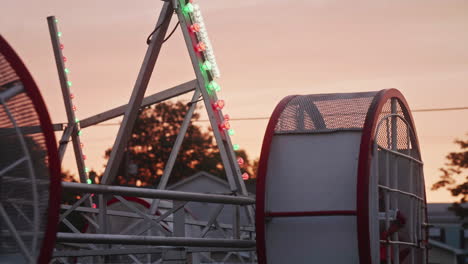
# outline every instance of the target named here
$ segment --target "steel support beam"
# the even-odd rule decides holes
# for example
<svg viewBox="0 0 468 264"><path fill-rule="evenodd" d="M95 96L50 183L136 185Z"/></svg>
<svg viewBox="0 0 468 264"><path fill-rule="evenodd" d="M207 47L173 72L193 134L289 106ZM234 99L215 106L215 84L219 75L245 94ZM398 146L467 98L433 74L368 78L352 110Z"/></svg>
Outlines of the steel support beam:
<svg viewBox="0 0 468 264"><path fill-rule="evenodd" d="M144 98L140 107L141 108L155 104L175 97L192 91L196 89L196 80L192 80L170 88L165 90L146 97ZM92 116L84 119L80 121L81 128L84 128L104 122L122 115L127 111L128 104L120 106L98 114Z"/></svg>
<svg viewBox="0 0 468 264"><path fill-rule="evenodd" d="M205 202L210 203L235 204L236 205L250 205L255 203L255 199L242 196L233 196L214 194L207 194L190 192L186 192L166 190L159 190L143 188L107 185L95 184L87 184L68 182L62 182L62 187L65 191L100 194L108 194L126 196L130 196L147 198L164 199L180 201Z"/></svg>
<svg viewBox="0 0 468 264"><path fill-rule="evenodd" d="M200 247L219 247L250 248L255 246L257 242L250 240L226 239L213 239L185 237L168 237L148 236L101 234L81 234L65 233L59 232L57 235L57 242L87 243L100 244L110 244L133 245L150 245L177 246Z"/></svg>
<svg viewBox="0 0 468 264"><path fill-rule="evenodd" d="M158 30L155 32L147 50L142 66L139 73L130 99L126 110L125 115L120 127L115 141L103 176L101 182L104 184L112 183L115 177L123 156L123 153L138 115L139 110L142 104L144 96L156 62L164 40L173 12L172 1L166 1L163 6L157 23Z"/></svg>

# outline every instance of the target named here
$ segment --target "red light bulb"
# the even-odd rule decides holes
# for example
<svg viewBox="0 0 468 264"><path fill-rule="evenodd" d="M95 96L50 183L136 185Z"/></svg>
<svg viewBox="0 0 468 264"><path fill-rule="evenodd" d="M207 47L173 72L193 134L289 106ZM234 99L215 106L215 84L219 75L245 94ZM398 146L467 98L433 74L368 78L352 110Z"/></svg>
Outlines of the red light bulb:
<svg viewBox="0 0 468 264"><path fill-rule="evenodd" d="M243 165L244 163L244 161L242 157L240 157L237 159L237 163L240 165Z"/></svg>
<svg viewBox="0 0 468 264"><path fill-rule="evenodd" d="M200 42L196 45L196 50L199 52L205 51L206 49L206 45L204 44L206 43Z"/></svg>
<svg viewBox="0 0 468 264"><path fill-rule="evenodd" d="M226 105L225 104L224 100L217 100L213 105L214 109L219 110L224 109L222 108Z"/></svg>
<svg viewBox="0 0 468 264"><path fill-rule="evenodd" d="M70 94L70 99L74 99L75 97L73 93Z"/></svg>
<svg viewBox="0 0 468 264"><path fill-rule="evenodd" d="M220 125L220 128L224 130L226 130L230 129L230 125L228 121L227 120L223 121Z"/></svg>
<svg viewBox="0 0 468 264"><path fill-rule="evenodd" d="M227 114L224 115L224 120L230 120L230 116Z"/></svg>
<svg viewBox="0 0 468 264"><path fill-rule="evenodd" d="M97 205L94 203L93 202L92 208L97 208Z"/></svg>
<svg viewBox="0 0 468 264"><path fill-rule="evenodd" d="M242 176L243 181L244 180L248 180L250 176L249 175L248 173L243 173Z"/></svg>
<svg viewBox="0 0 468 264"><path fill-rule="evenodd" d="M76 112L77 108L74 104L72 108L74 112L75 110Z"/></svg>
<svg viewBox="0 0 468 264"><path fill-rule="evenodd" d="M194 33L199 32L200 30L200 25L197 23L195 23L190 26L190 30Z"/></svg>
<svg viewBox="0 0 468 264"><path fill-rule="evenodd" d="M86 158L86 155L83 154L82 156L83 160L86 160L87 156Z"/></svg>
<svg viewBox="0 0 468 264"><path fill-rule="evenodd" d="M84 146L84 144L82 143L80 143L80 147L83 148Z"/></svg>
<svg viewBox="0 0 468 264"><path fill-rule="evenodd" d="M67 62L67 59L64 55L63 58L63 62Z"/></svg>
<svg viewBox="0 0 468 264"><path fill-rule="evenodd" d="M62 44L60 44L60 49L63 50L64 49L64 45Z"/></svg>

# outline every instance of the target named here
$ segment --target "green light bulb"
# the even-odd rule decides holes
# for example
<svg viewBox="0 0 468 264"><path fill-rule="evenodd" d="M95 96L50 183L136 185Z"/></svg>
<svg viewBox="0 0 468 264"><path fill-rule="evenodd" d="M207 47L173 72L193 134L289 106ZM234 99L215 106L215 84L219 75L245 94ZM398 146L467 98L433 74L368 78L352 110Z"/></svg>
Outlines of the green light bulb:
<svg viewBox="0 0 468 264"><path fill-rule="evenodd" d="M78 136L81 136L82 135L82 131L80 131L82 130L78 131Z"/></svg>
<svg viewBox="0 0 468 264"><path fill-rule="evenodd" d="M53 20L56 22L54 23L58 23L58 19Z"/></svg>
<svg viewBox="0 0 468 264"><path fill-rule="evenodd" d="M59 31L57 35L59 36L57 37L59 37L63 36L62 35L61 31L60 33Z"/></svg>
<svg viewBox="0 0 468 264"><path fill-rule="evenodd" d="M90 184L92 184L92 180L91 179L87 179L87 183Z"/></svg>
<svg viewBox="0 0 468 264"><path fill-rule="evenodd" d="M233 129L229 129L228 132L229 135L232 136L236 133L235 132Z"/></svg>
<svg viewBox="0 0 468 264"><path fill-rule="evenodd" d="M88 173L89 172L89 168L87 167L85 167L85 172Z"/></svg>
<svg viewBox="0 0 468 264"><path fill-rule="evenodd" d="M209 61L205 61L202 65L202 69L206 71L210 71L212 69L212 65Z"/></svg>
<svg viewBox="0 0 468 264"><path fill-rule="evenodd" d="M64 71L67 75L69 73L69 69L67 68L65 68Z"/></svg>
<svg viewBox="0 0 468 264"><path fill-rule="evenodd" d="M233 146L233 150L237 151L237 150L241 149L240 148L239 144L234 144Z"/></svg>
<svg viewBox="0 0 468 264"><path fill-rule="evenodd" d="M194 9L193 5L191 3L187 3L183 8L183 11L186 13L192 13Z"/></svg>
<svg viewBox="0 0 468 264"><path fill-rule="evenodd" d="M75 118L75 122L78 123L81 121L77 118Z"/></svg>
<svg viewBox="0 0 468 264"><path fill-rule="evenodd" d="M72 85L72 82L71 81L67 81L68 88L69 87L73 86Z"/></svg>
<svg viewBox="0 0 468 264"><path fill-rule="evenodd" d="M221 88L218 83L214 82L216 81L212 81L207 85L207 89L210 91L214 91L218 92L222 89Z"/></svg>

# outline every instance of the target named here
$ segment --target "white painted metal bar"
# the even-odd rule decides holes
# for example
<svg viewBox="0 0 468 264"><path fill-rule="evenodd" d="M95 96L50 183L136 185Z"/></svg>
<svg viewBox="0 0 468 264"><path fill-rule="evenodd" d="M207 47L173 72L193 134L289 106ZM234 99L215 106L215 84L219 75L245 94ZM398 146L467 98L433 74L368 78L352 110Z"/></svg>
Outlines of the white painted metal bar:
<svg viewBox="0 0 468 264"><path fill-rule="evenodd" d="M378 185L378 187L387 191L390 192L398 193L403 195L408 196L421 201L424 201L424 199L412 193L407 192L385 186L381 185Z"/></svg>
<svg viewBox="0 0 468 264"><path fill-rule="evenodd" d="M26 246L20 236L16 229L14 224L13 223L10 219L4 208L2 204L0 202L0 215L7 227L10 231L14 238L24 258L30 263L34 263L34 261L33 256L29 253L31 252L32 253Z"/></svg>
<svg viewBox="0 0 468 264"><path fill-rule="evenodd" d="M156 62L166 33L172 16L173 11L172 2L168 1L163 4L157 24L158 30L155 32L147 50L144 60L139 72L133 91L125 112L124 118L119 129L117 136L112 148L104 174L101 180L102 184L109 184L113 182L123 156L123 153L128 141L135 122L138 117L138 112L142 104L143 98L153 71Z"/></svg>
<svg viewBox="0 0 468 264"><path fill-rule="evenodd" d="M60 48L61 43L58 36L58 32L56 22L56 18L53 16L48 16L47 19L52 45L56 63L60 84L67 116L68 126L71 127L72 131L71 135L75 158L78 169L79 178L82 183L86 183L88 178L85 171L85 166L83 158L83 153L81 147L81 143L79 135L78 136L79 129L77 125L76 118L75 114L73 110L73 103L71 102L70 91L68 85L68 81L67 76L65 72L65 66L63 58L62 50ZM92 203L90 198L89 203Z"/></svg>
<svg viewBox="0 0 468 264"><path fill-rule="evenodd" d="M191 19L189 14L184 14L182 11L179 0L174 0L177 15L181 24L181 28L184 38L198 83L198 87L203 96L204 103L213 132L216 141L218 146L228 182L232 191L248 197L248 193L242 178L240 169L237 163L237 159L233 149L230 137L225 131L220 131L219 125L225 119L221 110L215 111L212 106L218 99L215 91L209 93L206 88L208 84L207 82L213 79L209 73L207 73L207 81L200 68L201 54L197 54L194 48L194 44L197 40L195 36L189 32L190 25ZM254 224L254 216L253 209L250 205L247 209L247 215L250 222Z"/></svg>
<svg viewBox="0 0 468 264"><path fill-rule="evenodd" d="M389 230L390 226L389 212L391 208L390 207L390 194L387 190L384 194L385 198L385 210L386 214L385 221L385 230ZM385 184L386 186L390 186L390 154L388 151L385 156ZM391 251L390 244L386 244L385 249L386 247L386 263L392 263L391 260ZM386 125L387 139L391 138L390 137L390 130L389 121L390 120L386 119ZM390 148L390 143L389 146Z"/></svg>
<svg viewBox="0 0 468 264"><path fill-rule="evenodd" d="M247 240L223 239L214 239L184 237L186 238L178 237L166 237L148 236L126 235L100 234L81 234L65 233L59 232L57 235L57 242L91 243L98 244L111 244L134 245L153 245L176 246L205 247L221 247L250 248L256 245L255 241Z"/></svg>
<svg viewBox="0 0 468 264"><path fill-rule="evenodd" d="M386 152L388 152L397 156L408 159L421 165L423 165L423 162L408 155L404 154L400 152L389 149L379 146L380 149Z"/></svg>
<svg viewBox="0 0 468 264"><path fill-rule="evenodd" d="M54 251L53 257L78 257L93 256L110 255L147 254L161 253L162 252L175 247L159 246L157 247L143 247L121 248L117 249L113 248L106 250L92 250L88 249L84 250L62 250ZM255 247L249 248L221 248L205 247L201 248L195 247L186 247L186 252L223 252L246 251L254 251L257 249ZM68 244L67 242L63 244Z"/></svg>
<svg viewBox="0 0 468 264"><path fill-rule="evenodd" d="M1 170L0 171L0 176L2 176L7 172L11 170L22 163L28 160L27 156L23 157L17 160L11 164Z"/></svg>
<svg viewBox="0 0 468 264"><path fill-rule="evenodd" d="M211 215L206 225L201 232L201 235L200 235L202 238L206 236L206 234L210 231L211 227L216 220L219 215L223 209L224 207L224 205L220 204L222 205L217 205L216 207L211 214Z"/></svg>
<svg viewBox="0 0 468 264"><path fill-rule="evenodd" d="M409 241L414 244L416 242L414 234L415 230L414 221L414 206L415 200L410 197L409 201L410 205L409 220L409 227L408 229L410 234ZM414 187L413 180L414 182L413 167L413 161L409 159L409 184L408 188L410 192L410 193L414 194ZM406 146L408 151L408 155L412 157L412 152L411 135L410 137L411 132L410 128L407 124L407 131L406 129L407 137L407 144ZM415 249L412 247L410 247L410 264L414 264L415 262Z"/></svg>
<svg viewBox="0 0 468 264"><path fill-rule="evenodd" d="M0 92L0 101L2 102L6 102L11 98L23 92L24 88L23 84L21 83L14 83L13 86L12 86L7 89Z"/></svg>
<svg viewBox="0 0 468 264"><path fill-rule="evenodd" d="M33 219L34 223L33 228L34 235L31 241L31 247L30 251L33 256L36 255L38 240L40 222L41 222L39 211L39 199L37 189L36 179L36 175L29 150L29 149L26 143L25 138L20 130L18 125L6 102L4 100L0 100L4 109L4 110L13 126L16 130L17 137L20 142L23 153L27 159L27 170L29 174L30 178L30 182L32 198L33 212Z"/></svg>
<svg viewBox="0 0 468 264"><path fill-rule="evenodd" d="M179 151L186 134L188 128L191 122L191 119L196 108L197 102L198 97L199 99L200 93L200 89L196 89L194 93L191 101L190 106L186 114L182 123L174 144L171 150L171 152L167 162L166 162L164 171L160 181L158 185L157 189L165 189L170 176L177 157ZM150 209L150 214L154 214L157 210L160 201L157 199L152 202Z"/></svg>
<svg viewBox="0 0 468 264"><path fill-rule="evenodd" d="M107 209L107 214L111 216L117 216L129 218L144 219L143 217L138 214L126 211L115 210L111 210ZM93 213L98 214L98 209L86 207L76 207L73 211L88 213ZM191 225L205 227L208 223L205 221L201 221L186 219L186 224ZM155 221L155 220L159 220L159 221L163 220L166 222L173 222L172 217L163 218L157 214L152 216L148 215L148 217ZM255 230L253 226L240 226L240 231L249 232L254 232ZM224 229L233 229L232 225L226 224L220 224L220 227ZM63 210L68 210L72 205L63 205L62 203L61 208ZM169 215L173 212L171 210L171 213L167 215ZM134 233L137 234L139 233Z"/></svg>
<svg viewBox="0 0 468 264"><path fill-rule="evenodd" d="M391 121L391 139L392 145L391 149L396 152L398 152L398 139L397 135L398 131L397 126L397 116L393 116L397 114L397 101L395 98L391 98L391 110L392 114ZM393 177L393 189L399 189L398 172L398 155L392 159ZM392 244L394 245L393 249L393 253L394 263L399 264L399 257L400 249L399 244ZM393 206L396 211L400 210L399 209L398 202L398 196L395 192L392 196L393 198ZM397 231L393 233L392 238L395 241L399 241L399 232Z"/></svg>
<svg viewBox="0 0 468 264"><path fill-rule="evenodd" d="M185 192L165 190L159 190L131 187L118 186L95 184L85 184L69 182L62 182L62 186L64 190L68 191L83 192L88 193L103 194L122 195L149 198L154 198L174 200L200 202L217 203L228 204L249 205L255 203L255 199L241 196L233 196L213 194L208 194L189 192Z"/></svg>
<svg viewBox="0 0 468 264"><path fill-rule="evenodd" d="M196 80L192 80L156 93L152 95L148 96L144 98L140 107L141 108L155 104L175 97L192 91L196 89ZM120 116L124 114L128 108L128 104L120 106L95 115L91 116L80 121L81 128L84 128L95 125L100 123Z"/></svg>
<svg viewBox="0 0 468 264"><path fill-rule="evenodd" d="M121 196L117 195L114 195L115 198L119 200L122 204L132 211L136 213L140 216L144 218L147 221L145 222L150 224L150 227L155 227L160 231L167 236L168 236L172 235L165 229L161 226L160 221L153 221L153 219L148 215L141 211L133 205L128 201Z"/></svg>

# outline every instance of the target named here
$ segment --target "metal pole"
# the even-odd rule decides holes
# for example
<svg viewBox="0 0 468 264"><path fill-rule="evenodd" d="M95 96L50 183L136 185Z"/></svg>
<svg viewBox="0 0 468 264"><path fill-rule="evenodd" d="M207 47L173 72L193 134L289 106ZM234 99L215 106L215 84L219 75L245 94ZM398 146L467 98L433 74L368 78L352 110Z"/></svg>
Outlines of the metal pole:
<svg viewBox="0 0 468 264"><path fill-rule="evenodd" d="M397 132L398 132L397 125L397 116L393 116L397 114L397 101L394 97L391 100L391 111L392 115L391 119L391 123L392 151L398 151ZM393 189L399 189L398 182L398 156L395 156L392 162L393 166ZM393 251L394 261L395 264L399 264L399 244L395 243L393 247ZM393 205L396 213L398 211L398 201L399 193L393 193ZM399 236L398 231L393 233L392 238L393 241L399 241Z"/></svg>
<svg viewBox="0 0 468 264"><path fill-rule="evenodd" d="M159 190L142 188L132 187L118 186L95 184L85 184L69 182L62 182L62 187L64 191L73 192L93 193L98 194L108 194L126 196L130 196L148 198L165 199L183 201L185 201L215 203L227 204L250 205L255 203L256 200L248 197L213 194L207 194L190 192L186 192L166 190Z"/></svg>
<svg viewBox="0 0 468 264"><path fill-rule="evenodd" d="M189 32L189 23L191 23L191 19L189 15L184 14L180 5L177 5L176 12L181 24L181 28L191 60L198 84L198 89L202 92L204 103L213 132L216 141L219 149L221 158L226 172L226 176L232 191L247 196L248 192L242 179L241 173L235 153L234 153L230 137L225 131L220 131L219 125L224 119L223 115L221 110L215 111L212 106L218 99L214 91L209 93L206 88L208 85L207 81L213 78L208 74L206 81L204 75L201 71L200 64L203 61L200 54L197 54L194 48L194 43L196 43L196 39L194 35ZM252 207L248 207L247 214L250 221L252 224L254 221L254 215Z"/></svg>
<svg viewBox="0 0 468 264"><path fill-rule="evenodd" d="M166 33L172 16L173 11L172 2L168 1L163 4L157 24L159 28L154 34L146 53L144 60L137 79L122 122L112 149L102 180L102 184L108 184L113 182L122 159L124 149L129 138L135 122L138 116L138 112L142 103L144 95L150 79Z"/></svg>
<svg viewBox="0 0 468 264"><path fill-rule="evenodd" d="M178 246L201 247L222 247L245 248L253 247L256 245L255 241L230 239L218 239L175 237L140 236L134 235L124 235L102 234L81 234L65 233L59 232L57 235L57 242L87 243L102 244L112 244L135 245L147 245Z"/></svg>
<svg viewBox="0 0 468 264"><path fill-rule="evenodd" d="M87 179L81 146L80 138L78 134L79 130L77 125L76 118L71 100L68 80L65 71L65 66L62 52L60 48L61 43L58 37L58 32L56 22L56 18L53 16L49 16L47 19L51 40L55 58L57 68L64 102L67 116L68 126L72 129L71 136L74 150L75 158L77 164L79 177L82 183L86 183Z"/></svg>

